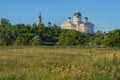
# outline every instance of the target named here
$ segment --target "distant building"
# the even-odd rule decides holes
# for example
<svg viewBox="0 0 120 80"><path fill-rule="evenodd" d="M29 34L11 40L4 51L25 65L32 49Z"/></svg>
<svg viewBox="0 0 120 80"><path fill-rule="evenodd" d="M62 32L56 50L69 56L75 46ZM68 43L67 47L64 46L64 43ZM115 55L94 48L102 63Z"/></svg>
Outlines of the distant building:
<svg viewBox="0 0 120 80"><path fill-rule="evenodd" d="M40 12L39 15L37 19L36 25L38 26L39 24L44 25L42 22L42 17ZM49 20L48 25L48 27L52 27L52 24Z"/></svg>
<svg viewBox="0 0 120 80"><path fill-rule="evenodd" d="M48 25L49 28L50 26L51 28L52 24L49 20Z"/></svg>
<svg viewBox="0 0 120 80"><path fill-rule="evenodd" d="M37 25L42 24L42 19L41 14L40 12L36 23Z"/></svg>
<svg viewBox="0 0 120 80"><path fill-rule="evenodd" d="M80 12L78 11L76 12L75 12L73 17L73 21L72 22L71 17L68 17L66 22L63 22L61 25L62 30L63 29L70 30L74 30L79 31L83 33L95 34L94 33L94 24L90 22L88 22L88 18L86 17L85 16L84 21L85 22L81 21L82 17Z"/></svg>

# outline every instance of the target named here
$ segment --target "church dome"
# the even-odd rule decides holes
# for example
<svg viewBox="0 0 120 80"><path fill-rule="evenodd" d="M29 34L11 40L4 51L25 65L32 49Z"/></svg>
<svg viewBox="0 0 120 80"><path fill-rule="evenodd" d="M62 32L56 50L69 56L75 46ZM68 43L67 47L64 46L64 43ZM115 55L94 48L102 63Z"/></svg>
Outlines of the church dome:
<svg viewBox="0 0 120 80"><path fill-rule="evenodd" d="M81 13L78 11L79 12L75 12L74 15L75 16L79 17L80 15L81 17Z"/></svg>
<svg viewBox="0 0 120 80"><path fill-rule="evenodd" d="M49 24L51 24L50 20L48 23Z"/></svg>

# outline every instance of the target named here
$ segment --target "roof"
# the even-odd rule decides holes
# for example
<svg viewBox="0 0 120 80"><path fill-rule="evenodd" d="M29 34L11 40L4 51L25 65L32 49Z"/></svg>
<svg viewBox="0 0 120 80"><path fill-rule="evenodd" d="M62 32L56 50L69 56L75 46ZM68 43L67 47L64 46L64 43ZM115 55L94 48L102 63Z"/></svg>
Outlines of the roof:
<svg viewBox="0 0 120 80"><path fill-rule="evenodd" d="M79 12L75 12L74 15L75 16L81 16L81 13L78 11Z"/></svg>
<svg viewBox="0 0 120 80"><path fill-rule="evenodd" d="M50 20L48 23L49 24L51 24Z"/></svg>
<svg viewBox="0 0 120 80"><path fill-rule="evenodd" d="M71 24L72 25L74 23L70 22L65 22L61 24Z"/></svg>
<svg viewBox="0 0 120 80"><path fill-rule="evenodd" d="M71 19L71 17L68 17L68 19Z"/></svg>
<svg viewBox="0 0 120 80"><path fill-rule="evenodd" d="M83 24L85 25L95 25L93 23L89 22L85 23Z"/></svg>

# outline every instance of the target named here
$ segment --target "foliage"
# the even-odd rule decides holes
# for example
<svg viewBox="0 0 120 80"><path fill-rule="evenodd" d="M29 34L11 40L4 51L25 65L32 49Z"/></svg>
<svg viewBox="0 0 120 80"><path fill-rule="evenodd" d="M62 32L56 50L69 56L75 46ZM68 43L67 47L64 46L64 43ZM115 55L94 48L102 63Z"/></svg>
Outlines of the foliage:
<svg viewBox="0 0 120 80"><path fill-rule="evenodd" d="M32 25L32 26L28 24L27 25L23 24L10 25L9 20L4 18L1 19L0 32L0 45L34 45L32 44L37 45L39 42L35 42L36 35L37 36L39 36L40 37L40 44L42 44L41 41L52 42L58 42L58 38L59 36L60 30L56 25L52 27L49 28L44 26L43 24L39 24L38 26L35 24ZM38 40L37 38L36 40Z"/></svg>
<svg viewBox="0 0 120 80"><path fill-rule="evenodd" d="M100 31L97 31L95 35L95 40L94 38L93 45L95 46L99 46L103 45L104 38L104 34Z"/></svg>
<svg viewBox="0 0 120 80"><path fill-rule="evenodd" d="M2 18L0 23L2 24L0 25L5 25L9 24L9 20L5 18Z"/></svg>
<svg viewBox="0 0 120 80"><path fill-rule="evenodd" d="M59 44L62 45L66 45L71 46L80 45L82 42L82 40L80 32L74 31L68 31L66 32L61 34L59 38Z"/></svg>
<svg viewBox="0 0 120 80"><path fill-rule="evenodd" d="M1 42L2 40L3 45L12 45L12 44L16 37L14 31L4 30L5 31L1 31L0 36ZM3 43L3 41L4 41L4 42Z"/></svg>
<svg viewBox="0 0 120 80"><path fill-rule="evenodd" d="M120 29L116 29L116 30L111 31L107 33L105 37L104 44L107 46L113 46L120 47Z"/></svg>
<svg viewBox="0 0 120 80"><path fill-rule="evenodd" d="M100 47L109 46L116 47L120 47L120 30L118 29L111 31L107 33L106 34L101 31L98 31L94 34L86 34L78 32L74 30L65 30L59 29L61 28L54 24L53 26L49 27L45 27L44 24L41 24L37 25L34 23L33 25L27 24L21 24L12 25L7 18L2 18L0 22L0 43L1 47L2 45L6 46L11 45L36 45L40 43L40 44L44 44L44 42L51 43L57 43L61 45L68 46L74 46L78 45L87 46L95 46ZM40 39L38 37L39 35ZM36 37L37 35L37 39Z"/></svg>
<svg viewBox="0 0 120 80"><path fill-rule="evenodd" d="M34 36L36 37L33 37L32 41L32 45L42 45L42 41L39 36Z"/></svg>

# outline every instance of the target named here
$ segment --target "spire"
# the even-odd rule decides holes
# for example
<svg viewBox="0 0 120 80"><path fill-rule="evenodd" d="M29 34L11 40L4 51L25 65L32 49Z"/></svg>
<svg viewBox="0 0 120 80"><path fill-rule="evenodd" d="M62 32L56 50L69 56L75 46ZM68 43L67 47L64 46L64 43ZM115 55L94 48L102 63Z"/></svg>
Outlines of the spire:
<svg viewBox="0 0 120 80"><path fill-rule="evenodd" d="M79 13L79 10L77 10L77 13Z"/></svg>
<svg viewBox="0 0 120 80"><path fill-rule="evenodd" d="M39 15L41 15L41 12L39 12Z"/></svg>
<svg viewBox="0 0 120 80"><path fill-rule="evenodd" d="M37 25L41 24L42 22L41 12L39 12L39 15L37 21Z"/></svg>
<svg viewBox="0 0 120 80"><path fill-rule="evenodd" d="M41 18L41 12L39 12L39 18Z"/></svg>

